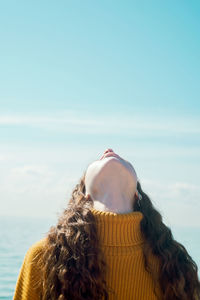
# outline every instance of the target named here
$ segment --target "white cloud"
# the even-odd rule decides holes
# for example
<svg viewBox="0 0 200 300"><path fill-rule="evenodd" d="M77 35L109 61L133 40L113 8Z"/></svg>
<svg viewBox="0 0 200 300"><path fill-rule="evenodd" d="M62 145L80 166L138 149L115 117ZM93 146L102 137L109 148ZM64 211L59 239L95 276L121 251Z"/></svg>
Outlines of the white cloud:
<svg viewBox="0 0 200 300"><path fill-rule="evenodd" d="M86 112L72 111L65 111L61 112L55 112L54 115L46 113L45 115L23 114L0 115L0 125L20 125L37 127L54 131L57 130L63 132L80 133L82 132L87 133L106 134L115 133L117 128L118 133L122 133L135 135L139 132L145 132L153 134L158 133L162 133L163 136L169 133L183 133L187 134L191 133L196 134L200 134L200 123L198 119L174 118L167 116L163 117L155 116L152 119L150 116L138 115L128 116L130 115L115 115L115 117L109 115L95 114L93 115Z"/></svg>
<svg viewBox="0 0 200 300"><path fill-rule="evenodd" d="M5 162L9 161L13 159L13 154L0 153L0 162Z"/></svg>
<svg viewBox="0 0 200 300"><path fill-rule="evenodd" d="M89 125L87 126L96 125L100 125L104 123L99 121L98 121L86 118L87 117L77 117L76 115L72 116L72 115L67 113L65 117L61 116L56 117L52 116L44 116L28 115L30 116L24 115L4 115L0 116L0 124L3 125L27 125L44 126L47 124L57 124L57 125L61 124L65 125L69 124L74 125Z"/></svg>
<svg viewBox="0 0 200 300"><path fill-rule="evenodd" d="M59 173L50 169L46 166L28 165L24 165L26 166L12 168L6 171L2 177L0 189L1 199L1 214L16 215L41 216L53 216L65 206L69 198L72 189L75 183L75 179L68 174Z"/></svg>
<svg viewBox="0 0 200 300"><path fill-rule="evenodd" d="M147 194L149 194L155 206L161 213L164 217L165 222L171 226L173 225L180 226L200 226L199 211L200 213L200 187L196 185L184 182L177 182L173 183L167 182L165 183L161 182L157 182L150 180L143 180L144 191L147 191Z"/></svg>

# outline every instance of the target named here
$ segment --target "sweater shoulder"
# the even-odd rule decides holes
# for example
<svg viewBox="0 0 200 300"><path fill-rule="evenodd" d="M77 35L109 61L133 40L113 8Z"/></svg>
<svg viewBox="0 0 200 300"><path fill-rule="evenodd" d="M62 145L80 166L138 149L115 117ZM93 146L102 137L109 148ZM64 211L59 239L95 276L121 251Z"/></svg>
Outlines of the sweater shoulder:
<svg viewBox="0 0 200 300"><path fill-rule="evenodd" d="M40 240L33 244L28 250L26 254L26 259L30 262L32 262L38 259L37 258L39 259L40 255L41 256L45 249L45 247L47 244L47 238L44 238Z"/></svg>
<svg viewBox="0 0 200 300"><path fill-rule="evenodd" d="M44 250L45 247L47 243L47 239L46 237L34 243L29 249L30 252L36 252Z"/></svg>
<svg viewBox="0 0 200 300"><path fill-rule="evenodd" d="M13 300L37 300L41 299L40 296L41 292L40 285L40 281L42 273L42 263L43 265L42 256L43 252L44 254L45 247L47 243L47 238L45 238L33 244L27 251L17 280L15 292Z"/></svg>

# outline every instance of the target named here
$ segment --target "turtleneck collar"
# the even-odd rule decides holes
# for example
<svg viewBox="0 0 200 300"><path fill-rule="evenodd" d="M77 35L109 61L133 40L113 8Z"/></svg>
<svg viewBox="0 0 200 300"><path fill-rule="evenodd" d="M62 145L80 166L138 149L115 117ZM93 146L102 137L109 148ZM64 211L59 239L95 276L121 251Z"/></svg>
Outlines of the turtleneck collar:
<svg viewBox="0 0 200 300"><path fill-rule="evenodd" d="M124 214L119 214L111 212L100 211L93 208L91 210L95 218L98 232L100 240L102 246L131 246L138 245L144 242L140 228L140 223L144 215L140 212L132 212Z"/></svg>

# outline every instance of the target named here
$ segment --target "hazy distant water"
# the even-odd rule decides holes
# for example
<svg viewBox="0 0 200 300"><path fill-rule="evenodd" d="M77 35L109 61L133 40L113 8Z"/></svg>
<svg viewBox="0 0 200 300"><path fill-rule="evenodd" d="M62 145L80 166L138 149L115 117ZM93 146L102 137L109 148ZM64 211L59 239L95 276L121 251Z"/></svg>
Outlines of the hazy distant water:
<svg viewBox="0 0 200 300"><path fill-rule="evenodd" d="M53 223L55 223L55 220L27 218L13 217L0 217L0 299L5 300L12 299L18 274L25 254L29 247L35 242L43 237ZM200 245L200 228L174 228L173 232L176 239L185 245L185 246L192 257L196 262L200 269L200 257L199 253Z"/></svg>
<svg viewBox="0 0 200 300"><path fill-rule="evenodd" d="M14 217L0 217L0 299L5 300L12 299L18 274L26 252L31 245L43 237L53 223L51 220L45 219L41 219Z"/></svg>

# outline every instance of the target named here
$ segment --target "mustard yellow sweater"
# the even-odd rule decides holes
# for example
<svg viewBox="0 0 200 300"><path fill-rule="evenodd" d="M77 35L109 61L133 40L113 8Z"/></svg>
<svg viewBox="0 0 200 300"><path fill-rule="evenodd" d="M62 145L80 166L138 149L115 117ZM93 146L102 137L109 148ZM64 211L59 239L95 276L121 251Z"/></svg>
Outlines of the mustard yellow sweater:
<svg viewBox="0 0 200 300"><path fill-rule="evenodd" d="M103 212L93 209L92 210L97 222L98 233L102 249L105 256L105 260L107 264L107 272L106 279L107 285L115 292L109 294L109 300L148 300L161 299L159 295L158 299L154 292L154 284L150 274L145 269L142 249L144 242L140 229L140 222L143 216L140 212L133 212L126 214L118 214L110 212ZM40 298L41 292L35 288L37 282L40 277L40 272L36 268L35 262L42 252L45 246L46 239L43 239L32 246L28 251L23 262L17 282L13 300L39 300ZM151 263L155 271L158 272L159 265L157 259L152 257Z"/></svg>

